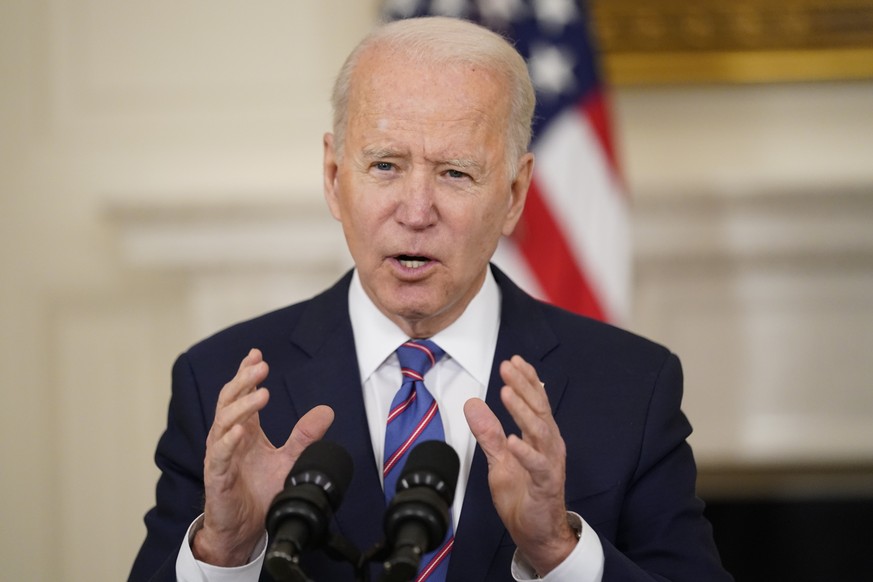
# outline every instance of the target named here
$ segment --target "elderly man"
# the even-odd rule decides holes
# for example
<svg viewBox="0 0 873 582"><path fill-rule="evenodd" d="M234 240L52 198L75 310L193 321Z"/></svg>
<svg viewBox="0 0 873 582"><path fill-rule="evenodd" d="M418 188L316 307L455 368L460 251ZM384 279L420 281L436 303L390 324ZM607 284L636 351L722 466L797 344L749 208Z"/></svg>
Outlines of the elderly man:
<svg viewBox="0 0 873 582"><path fill-rule="evenodd" d="M356 268L318 297L233 327L191 348L175 364L168 426L155 455L161 471L156 506L146 516L148 534L130 579L270 579L261 571L266 543L264 523L269 505L303 449L324 436L348 449L356 466L349 490L331 526L363 550L379 542L394 448L390 442L403 357L398 346L411 343L433 360L417 391L419 401L431 399L429 425L459 453L461 468L447 539L434 558L424 557L420 579L466 582L508 580L661 580L714 581L730 579L721 566L694 490L695 466L686 440L691 429L680 410L682 370L668 350L627 333L534 301L489 262L501 236L511 234L522 212L535 161L528 148L534 95L524 62L510 45L493 33L464 21L437 18L400 21L379 28L355 49L340 72L334 91L334 132L324 137L324 194L331 213L341 223ZM352 579L349 567L313 550L302 557L302 567L315 582Z"/></svg>

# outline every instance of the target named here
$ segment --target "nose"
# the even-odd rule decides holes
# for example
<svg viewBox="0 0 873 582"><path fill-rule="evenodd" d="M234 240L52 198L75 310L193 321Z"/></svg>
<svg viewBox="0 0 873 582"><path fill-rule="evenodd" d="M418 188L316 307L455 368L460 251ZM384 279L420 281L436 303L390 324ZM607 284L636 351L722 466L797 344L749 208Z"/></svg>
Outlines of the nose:
<svg viewBox="0 0 873 582"><path fill-rule="evenodd" d="M395 219L402 225L412 229L419 230L427 228L436 223L438 216L436 205L434 177L423 171L415 171L409 173L403 185L399 200L395 210Z"/></svg>

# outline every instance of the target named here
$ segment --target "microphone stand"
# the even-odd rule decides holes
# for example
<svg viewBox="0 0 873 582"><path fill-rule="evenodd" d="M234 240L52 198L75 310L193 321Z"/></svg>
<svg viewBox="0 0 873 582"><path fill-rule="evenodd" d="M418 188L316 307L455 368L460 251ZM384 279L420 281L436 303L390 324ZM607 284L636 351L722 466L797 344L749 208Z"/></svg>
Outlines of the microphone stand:
<svg viewBox="0 0 873 582"><path fill-rule="evenodd" d="M357 547L344 537L338 534L331 534L322 549L329 558L335 561L348 563L353 569L355 582L370 582L369 563L378 561L383 562L388 556L388 548L381 542L367 552L361 552ZM306 575L295 560L287 565L287 569L280 572L271 573L278 582L315 582Z"/></svg>
<svg viewBox="0 0 873 582"><path fill-rule="evenodd" d="M344 561L350 564L354 570L356 582L369 582L370 578L367 566L368 561L359 549L344 537L338 534L333 534L329 539L324 549L327 556L336 561Z"/></svg>
<svg viewBox="0 0 873 582"><path fill-rule="evenodd" d="M383 542L379 542L366 552L362 552L348 540L339 534L332 534L322 549L329 558L335 561L346 562L354 569L354 582L370 582L371 578L369 567L371 563L379 563L384 565L390 554L390 548ZM314 582L301 570L296 562L292 568L293 574L277 577L277 582ZM381 581L403 582L414 579L415 574L410 578L404 577L398 578L395 572L394 578L388 571L382 573Z"/></svg>

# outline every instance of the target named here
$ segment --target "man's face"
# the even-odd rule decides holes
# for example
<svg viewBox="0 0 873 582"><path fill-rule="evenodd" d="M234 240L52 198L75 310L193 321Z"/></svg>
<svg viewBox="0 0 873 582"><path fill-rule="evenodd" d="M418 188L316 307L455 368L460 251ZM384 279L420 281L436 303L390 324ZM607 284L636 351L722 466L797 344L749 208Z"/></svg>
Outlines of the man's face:
<svg viewBox="0 0 873 582"><path fill-rule="evenodd" d="M482 285L490 259L501 235L510 235L522 211L534 161L530 153L520 160L516 178L510 177L505 136L509 114L508 91L493 73L468 65L436 66L411 66L398 57L381 54L378 49L363 54L353 78L343 152L338 159L332 135L325 135L325 195L333 216L342 222L344 233L365 291L378 308L412 337L428 337L447 327L461 314Z"/></svg>

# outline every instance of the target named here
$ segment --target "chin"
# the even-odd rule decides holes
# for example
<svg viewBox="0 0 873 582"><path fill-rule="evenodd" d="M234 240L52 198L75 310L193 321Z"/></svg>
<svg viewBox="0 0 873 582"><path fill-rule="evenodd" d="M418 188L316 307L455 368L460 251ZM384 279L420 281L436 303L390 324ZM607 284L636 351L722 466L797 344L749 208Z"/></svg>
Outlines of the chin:
<svg viewBox="0 0 873 582"><path fill-rule="evenodd" d="M389 311L398 317L411 322L424 320L434 315L437 310L427 303L404 301L392 301L389 307Z"/></svg>
<svg viewBox="0 0 873 582"><path fill-rule="evenodd" d="M395 321L399 319L408 324L412 324L436 318L450 309L451 302L445 291L445 285L433 280L416 283L406 283L393 280L390 284L381 286L381 291L376 296L380 310Z"/></svg>
<svg viewBox="0 0 873 582"><path fill-rule="evenodd" d="M444 310L445 306L427 298L423 298L419 296L414 298L410 297L406 294L398 294L387 298L387 301L382 303L388 315L393 319L399 319L408 324L413 324L419 322L426 321L436 316Z"/></svg>

